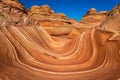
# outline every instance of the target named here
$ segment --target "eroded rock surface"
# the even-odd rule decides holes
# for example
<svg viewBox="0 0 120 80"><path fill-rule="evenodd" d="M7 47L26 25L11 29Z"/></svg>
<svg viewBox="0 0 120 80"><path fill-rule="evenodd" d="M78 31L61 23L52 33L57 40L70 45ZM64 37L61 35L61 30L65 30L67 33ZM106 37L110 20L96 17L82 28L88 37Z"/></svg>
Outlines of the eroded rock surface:
<svg viewBox="0 0 120 80"><path fill-rule="evenodd" d="M74 26L71 20L67 18L67 16L66 15L62 13L57 13L59 14L54 13L54 11L47 5L44 5L40 6L34 6L30 9L29 16L30 16L34 19L38 21L40 25L44 27L51 35L60 35L69 34L72 30Z"/></svg>
<svg viewBox="0 0 120 80"><path fill-rule="evenodd" d="M119 80L120 78L120 40L119 38L115 40L110 40L111 37L115 35L116 32L119 32L119 5L107 14L107 18L105 19L106 12L102 12L98 13L95 9L91 9L87 14L87 15L83 17L84 24L80 25L82 23L79 23L73 19L68 19L65 15L61 13L56 15L53 10L48 6L35 6L28 10L23 7L17 0L3 0L0 3L0 80ZM94 26L98 25L99 28L94 27ZM103 21L104 21L100 26L99 24ZM93 24L93 27L91 27L89 26ZM19 3L21 5L15 5ZM109 16L113 14L115 16ZM86 21L88 18L88 24ZM87 27L84 25L89 25Z"/></svg>
<svg viewBox="0 0 120 80"><path fill-rule="evenodd" d="M97 12L95 8L91 8L86 14L86 16L85 14L80 22L80 26L85 27L91 28L99 26L106 18L108 12L107 11Z"/></svg>
<svg viewBox="0 0 120 80"><path fill-rule="evenodd" d="M120 4L117 5L117 6L110 11L109 12L107 15L107 17L105 21L101 24L101 27L106 29L107 30L115 32L119 32L120 34Z"/></svg>
<svg viewBox="0 0 120 80"><path fill-rule="evenodd" d="M120 4L116 5L118 6L114 6L116 7L114 8L110 11L109 12L107 15L107 17L105 21L101 24L101 27L106 30L112 32L116 33L115 34L111 39L116 40L116 39L120 39Z"/></svg>
<svg viewBox="0 0 120 80"><path fill-rule="evenodd" d="M27 15L27 12L25 8L19 3L15 0L16 1L12 0L1 0L4 2L0 2L0 24L1 26L16 25L21 25L19 24L23 25L24 21L24 19Z"/></svg>

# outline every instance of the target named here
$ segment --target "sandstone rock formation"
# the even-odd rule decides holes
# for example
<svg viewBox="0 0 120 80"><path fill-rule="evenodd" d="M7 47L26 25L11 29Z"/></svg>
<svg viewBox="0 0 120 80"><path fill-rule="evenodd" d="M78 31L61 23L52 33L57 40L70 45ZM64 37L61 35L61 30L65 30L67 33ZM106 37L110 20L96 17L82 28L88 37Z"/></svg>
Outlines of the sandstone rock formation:
<svg viewBox="0 0 120 80"><path fill-rule="evenodd" d="M120 20L120 4L117 5L117 6L110 11L109 12L107 15L107 16L106 20L102 23L101 27L102 27L109 30L112 31L116 32L114 31L120 32L120 24L119 26ZM114 26L114 27L113 28L113 26ZM110 29L111 29L112 30L110 30Z"/></svg>
<svg viewBox="0 0 120 80"><path fill-rule="evenodd" d="M2 2L10 6L21 9L21 10L25 10L25 9L21 3L20 3L16 0L1 0Z"/></svg>
<svg viewBox="0 0 120 80"><path fill-rule="evenodd" d="M69 34L72 30L74 26L70 19L68 19L66 15L62 13L55 14L53 10L47 5L44 5L40 6L34 6L30 9L29 16L31 16L31 17L39 22L41 26L43 26L50 34L55 35L60 35ZM56 31L57 28L57 33Z"/></svg>
<svg viewBox="0 0 120 80"><path fill-rule="evenodd" d="M46 19L48 16L49 18L53 16L54 15L54 11L47 5L43 5L43 6L38 7L40 6L33 6L30 10L29 15L34 18L39 20L42 19L44 19L40 17L42 16L45 17L46 15Z"/></svg>
<svg viewBox="0 0 120 80"><path fill-rule="evenodd" d="M110 39L120 39L120 4L119 4L114 8L107 14L107 18L106 19L101 25L102 29L103 27L104 29L115 33L115 35Z"/></svg>
<svg viewBox="0 0 120 80"><path fill-rule="evenodd" d="M119 25L120 25L118 18L120 17L112 16L113 18L112 19L109 15L113 12L115 15L119 16L118 10L118 6L108 13L108 15L104 22L100 25L97 25L102 27L97 28L92 28L88 26L89 27L80 26L81 23L76 22L74 19L69 19L63 14L56 14L48 7L50 6L42 6L42 10L41 11L41 7L37 6L32 8L31 10L27 10L23 7L20 8L16 5L14 7L7 3L8 0L3 0L0 4L0 80L119 80L120 78L120 40L119 38L115 40L110 40L110 38L114 35L117 30L118 33L119 29ZM92 9L92 13L91 10L87 14L87 15L92 17L96 14L98 17L98 13L94 10L96 9ZM103 21L100 16L103 15L105 16L106 12L105 13L101 12L99 16L100 18L99 18L94 17L94 19L98 20ZM89 23L92 21L89 21L88 24L94 25L100 21L93 23ZM111 26L104 26L109 24L113 25L113 27ZM15 4L19 4L21 4L16 1L15 0ZM54 17L53 16L57 15L57 17L52 18ZM46 14L49 15L45 18ZM70 24L69 25L71 26L64 26L66 25ZM114 26L115 24L115 29L113 28ZM38 16L38 18L36 17L34 16ZM111 24L111 20L113 21ZM42 26L40 25L44 25L44 27ZM9 0L12 1L13 3L13 0ZM72 26L74 27L69 27Z"/></svg>
<svg viewBox="0 0 120 80"><path fill-rule="evenodd" d="M4 2L1 3L0 1L0 25L2 26L15 25L19 25L24 23L24 19L27 15L27 12L25 8L19 3L13 0L1 0Z"/></svg>
<svg viewBox="0 0 120 80"><path fill-rule="evenodd" d="M97 12L95 8L91 8L86 14L86 16L85 14L80 22L80 26L85 27L92 28L97 26L101 24L101 22L103 22L106 18L106 16L108 12L107 11Z"/></svg>

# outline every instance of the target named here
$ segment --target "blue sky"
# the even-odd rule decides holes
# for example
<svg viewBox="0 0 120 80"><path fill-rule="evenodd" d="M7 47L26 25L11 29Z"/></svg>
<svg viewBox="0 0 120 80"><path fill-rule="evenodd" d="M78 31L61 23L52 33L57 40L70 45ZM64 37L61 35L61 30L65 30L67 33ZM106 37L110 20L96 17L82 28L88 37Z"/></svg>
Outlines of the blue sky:
<svg viewBox="0 0 120 80"><path fill-rule="evenodd" d="M36 5L40 6L46 4L50 6L54 11L55 13L59 13L61 12L65 14L70 18L74 18L79 21L86 12L91 8L96 8L98 12L99 11L110 10L116 5L119 3L120 3L120 0L17 0L22 3L23 3L23 5L27 8L31 8L31 6Z"/></svg>

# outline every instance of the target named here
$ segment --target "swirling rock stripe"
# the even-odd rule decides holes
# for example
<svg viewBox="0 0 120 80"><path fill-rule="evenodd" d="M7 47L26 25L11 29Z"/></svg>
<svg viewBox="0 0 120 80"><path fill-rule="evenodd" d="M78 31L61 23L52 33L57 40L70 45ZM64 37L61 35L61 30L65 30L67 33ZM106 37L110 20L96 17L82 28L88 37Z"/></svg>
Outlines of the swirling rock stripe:
<svg viewBox="0 0 120 80"><path fill-rule="evenodd" d="M7 27L0 27L0 65L1 63L0 70L0 79L7 80L59 80L109 80L115 80L120 78L120 42L119 40L113 41L109 41L109 38L114 34L109 32L96 29L89 29L85 31L79 36L73 39L69 39L65 38L66 39L59 38L53 39L42 27L38 26L11 26Z"/></svg>

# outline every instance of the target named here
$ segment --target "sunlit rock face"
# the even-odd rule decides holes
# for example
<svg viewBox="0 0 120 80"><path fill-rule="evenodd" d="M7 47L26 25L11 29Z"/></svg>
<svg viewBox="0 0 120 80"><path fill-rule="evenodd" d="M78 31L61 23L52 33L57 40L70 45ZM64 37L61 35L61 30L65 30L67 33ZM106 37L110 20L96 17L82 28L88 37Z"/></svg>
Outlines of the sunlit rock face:
<svg viewBox="0 0 120 80"><path fill-rule="evenodd" d="M18 25L23 25L24 21L24 19L27 15L27 12L25 8L19 3L13 0L1 0L4 2L0 2L0 25L3 26Z"/></svg>
<svg viewBox="0 0 120 80"><path fill-rule="evenodd" d="M106 11L97 12L95 8L91 8L86 14L86 15L83 16L81 21L80 22L80 28L81 26L84 27L90 28L97 27L102 23L100 22L103 22L106 18L106 16L108 12Z"/></svg>
<svg viewBox="0 0 120 80"><path fill-rule="evenodd" d="M107 17L105 21L101 24L101 27L109 31L113 31L112 32L120 34L120 4L116 5L118 6L114 6L116 7L112 9L107 15Z"/></svg>
<svg viewBox="0 0 120 80"><path fill-rule="evenodd" d="M17 13L23 13L21 14L16 14L19 16L24 16L23 18L19 18L19 21L23 21L19 24L17 24L13 21L8 18L9 17L3 18L0 17L0 20L3 19L3 22L1 20L0 29L0 80L119 80L120 78L120 40L119 38L115 40L111 40L109 39L115 35L114 31L111 31L103 28L103 27L99 28L77 27L77 22L73 20L71 21L73 22L75 27L71 28L67 27L65 31L68 31L67 36L59 32L64 32L63 27L64 26L59 27L55 27L52 33L55 34L54 36L49 33L47 29L46 29L40 25L39 26L39 21L29 15L29 10L21 10L20 8L12 7L8 4L6 4L2 2L0 2L0 8L1 13L10 16L10 14L6 13L4 9L3 11L3 5L9 6L7 7L12 9L19 10L19 12ZM56 35L56 33L60 33L62 35ZM14 20L14 16L10 18ZM7 21L4 24L3 23L4 21ZM102 26L104 24L102 24L98 26ZM9 21L13 22L11 24ZM70 28L72 30L69 32ZM48 27L50 26L47 23ZM52 13L50 14L53 14L53 10ZM63 17L63 14L59 14L62 15ZM94 8L93 11L95 11Z"/></svg>
<svg viewBox="0 0 120 80"><path fill-rule="evenodd" d="M20 3L19 4L18 0L1 0L2 2L8 5L19 9L24 10L24 6Z"/></svg>
<svg viewBox="0 0 120 80"><path fill-rule="evenodd" d="M30 9L29 16L30 16L34 19L38 21L40 25L44 27L48 32L49 34L54 35L68 35L72 30L74 26L72 20L67 18L67 16L66 15L62 13L57 13L59 14L54 13L54 11L47 5L43 5L41 6L34 6Z"/></svg>
<svg viewBox="0 0 120 80"><path fill-rule="evenodd" d="M101 28L106 29L104 30L110 31L115 33L113 37L112 36L111 40L117 40L115 39L119 40L120 38L120 4L116 5L118 6L114 6L116 7L114 8L110 11L109 12L107 15L107 17L105 21L101 24Z"/></svg>

